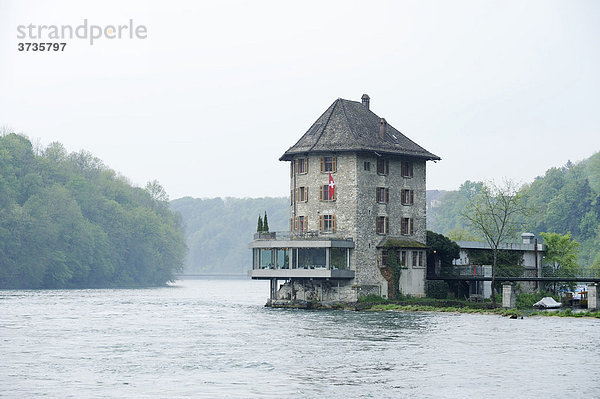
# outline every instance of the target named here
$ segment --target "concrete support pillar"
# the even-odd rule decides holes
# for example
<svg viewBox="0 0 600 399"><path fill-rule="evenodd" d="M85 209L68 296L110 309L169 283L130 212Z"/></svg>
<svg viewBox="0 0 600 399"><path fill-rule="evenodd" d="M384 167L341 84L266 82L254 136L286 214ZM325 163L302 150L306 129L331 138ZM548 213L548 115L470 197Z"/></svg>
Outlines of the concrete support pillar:
<svg viewBox="0 0 600 399"><path fill-rule="evenodd" d="M516 306L516 302L515 287L513 283L504 283L503 285L502 298L502 304L503 308L515 308Z"/></svg>
<svg viewBox="0 0 600 399"><path fill-rule="evenodd" d="M270 298L271 300L275 300L277 295L277 279L270 279Z"/></svg>
<svg viewBox="0 0 600 399"><path fill-rule="evenodd" d="M600 294L599 285L598 283L588 284L588 310L599 310L600 308Z"/></svg>

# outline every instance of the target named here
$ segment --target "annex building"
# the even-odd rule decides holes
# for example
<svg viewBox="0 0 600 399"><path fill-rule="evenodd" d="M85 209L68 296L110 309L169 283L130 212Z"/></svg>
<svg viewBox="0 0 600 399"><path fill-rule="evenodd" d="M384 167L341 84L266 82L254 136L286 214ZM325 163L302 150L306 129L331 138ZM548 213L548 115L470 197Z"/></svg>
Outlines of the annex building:
<svg viewBox="0 0 600 399"><path fill-rule="evenodd" d="M250 274L253 279L267 279L271 281L270 299L334 301L355 301L361 296L371 294L387 297L390 279L386 266L390 251L394 251L403 266L399 287L402 293L417 296L425 296L426 252L426 161L440 159L408 138L382 118L370 110L370 98L365 93L360 102L340 99L334 101L299 140L281 156L280 160L290 162L290 212L289 231L284 233L257 233L249 246L253 252L253 267Z"/></svg>

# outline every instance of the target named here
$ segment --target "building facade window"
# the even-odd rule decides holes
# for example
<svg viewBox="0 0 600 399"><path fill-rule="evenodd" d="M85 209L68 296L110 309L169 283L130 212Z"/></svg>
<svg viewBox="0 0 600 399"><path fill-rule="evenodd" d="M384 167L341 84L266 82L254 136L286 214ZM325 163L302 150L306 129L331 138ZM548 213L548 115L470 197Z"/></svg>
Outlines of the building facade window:
<svg viewBox="0 0 600 399"><path fill-rule="evenodd" d="M376 187L376 201L379 203L388 203L389 201L389 188L381 187Z"/></svg>
<svg viewBox="0 0 600 399"><path fill-rule="evenodd" d="M411 178L413 177L413 163L409 161L403 161L401 165L401 175L402 177Z"/></svg>
<svg viewBox="0 0 600 399"><path fill-rule="evenodd" d="M299 187L297 188L296 189L296 200L299 202L307 202L308 200L308 187Z"/></svg>
<svg viewBox="0 0 600 399"><path fill-rule="evenodd" d="M377 216L376 219L376 233L379 234L389 234L389 218L386 216Z"/></svg>
<svg viewBox="0 0 600 399"><path fill-rule="evenodd" d="M370 171L371 163L367 161L365 161L363 165L364 165L364 171Z"/></svg>
<svg viewBox="0 0 600 399"><path fill-rule="evenodd" d="M331 156L329 157L322 157L321 160L321 172L325 173L329 172L331 173L335 173L337 169L337 162L336 157Z"/></svg>
<svg viewBox="0 0 600 399"><path fill-rule="evenodd" d="M297 216L295 219L294 227L295 231L301 232L305 232L307 231L308 223L308 218L305 216Z"/></svg>
<svg viewBox="0 0 600 399"><path fill-rule="evenodd" d="M423 251L412 251L412 266L415 267L423 267Z"/></svg>
<svg viewBox="0 0 600 399"><path fill-rule="evenodd" d="M319 199L322 201L336 201L337 189L333 191L331 196L328 194L330 194L329 185L321 185L320 188Z"/></svg>
<svg viewBox="0 0 600 399"><path fill-rule="evenodd" d="M414 190L406 189L402 189L401 192L401 201L402 205L413 205L414 203Z"/></svg>
<svg viewBox="0 0 600 399"><path fill-rule="evenodd" d="M335 215L320 215L319 218L319 230L322 232L330 232L332 233L336 231L336 220Z"/></svg>
<svg viewBox="0 0 600 399"><path fill-rule="evenodd" d="M405 267L407 266L407 251L403 251L405 250L401 251L400 257L401 265Z"/></svg>
<svg viewBox="0 0 600 399"><path fill-rule="evenodd" d="M411 218L402 218L401 223L401 234L404 235L413 235L413 219Z"/></svg>
<svg viewBox="0 0 600 399"><path fill-rule="evenodd" d="M389 160L380 158L377 161L377 173L380 175L388 175L389 173Z"/></svg>
<svg viewBox="0 0 600 399"><path fill-rule="evenodd" d="M295 169L297 174L304 174L308 173L308 158L299 158L294 161L295 166Z"/></svg>

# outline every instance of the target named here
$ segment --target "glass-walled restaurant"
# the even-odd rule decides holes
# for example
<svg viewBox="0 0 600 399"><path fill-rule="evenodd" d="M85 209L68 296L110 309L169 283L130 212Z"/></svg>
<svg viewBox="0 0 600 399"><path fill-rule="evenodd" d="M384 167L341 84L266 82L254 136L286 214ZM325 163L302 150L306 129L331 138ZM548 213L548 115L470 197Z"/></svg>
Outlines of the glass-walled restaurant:
<svg viewBox="0 0 600 399"><path fill-rule="evenodd" d="M313 247L311 248L253 248L253 269L318 269L341 270L346 270L350 269L350 248L326 247Z"/></svg>

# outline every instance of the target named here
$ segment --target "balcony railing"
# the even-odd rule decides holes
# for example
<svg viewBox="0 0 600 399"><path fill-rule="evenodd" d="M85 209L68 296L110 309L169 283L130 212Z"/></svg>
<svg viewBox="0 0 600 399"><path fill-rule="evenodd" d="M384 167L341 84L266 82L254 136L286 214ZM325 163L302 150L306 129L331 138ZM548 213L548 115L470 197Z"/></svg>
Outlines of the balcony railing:
<svg viewBox="0 0 600 399"><path fill-rule="evenodd" d="M254 240L321 240L325 239L344 240L351 240L352 238L342 232L338 231L334 233L332 232L321 232L314 230L316 231L298 232L260 232L254 233Z"/></svg>

